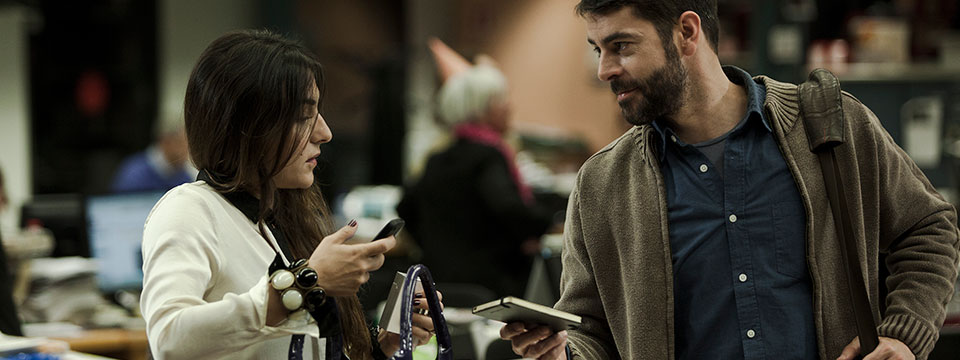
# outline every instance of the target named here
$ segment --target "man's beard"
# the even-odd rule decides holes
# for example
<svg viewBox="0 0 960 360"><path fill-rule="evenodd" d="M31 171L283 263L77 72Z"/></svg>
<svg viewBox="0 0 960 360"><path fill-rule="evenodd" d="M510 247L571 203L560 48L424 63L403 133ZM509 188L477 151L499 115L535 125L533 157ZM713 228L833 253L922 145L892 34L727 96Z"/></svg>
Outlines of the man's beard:
<svg viewBox="0 0 960 360"><path fill-rule="evenodd" d="M621 111L628 122L635 125L642 125L649 124L658 119L672 117L680 108L683 101L686 82L686 70L680 62L675 46L665 47L666 59L666 64L655 71L645 79L628 79L618 78L611 81L611 88L616 95L626 90L635 89L635 93L620 103Z"/></svg>

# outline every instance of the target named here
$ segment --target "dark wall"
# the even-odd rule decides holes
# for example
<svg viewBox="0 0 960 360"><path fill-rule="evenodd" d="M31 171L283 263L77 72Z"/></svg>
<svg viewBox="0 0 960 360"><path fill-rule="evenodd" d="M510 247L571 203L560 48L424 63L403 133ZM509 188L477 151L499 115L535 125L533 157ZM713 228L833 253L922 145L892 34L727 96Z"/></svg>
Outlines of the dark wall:
<svg viewBox="0 0 960 360"><path fill-rule="evenodd" d="M30 65L34 189L37 194L58 193L98 193L107 191L114 171L123 157L143 149L151 142L157 105L156 50L156 2L151 0L101 1L38 1L32 4L41 18L40 26L32 32L30 40Z"/></svg>

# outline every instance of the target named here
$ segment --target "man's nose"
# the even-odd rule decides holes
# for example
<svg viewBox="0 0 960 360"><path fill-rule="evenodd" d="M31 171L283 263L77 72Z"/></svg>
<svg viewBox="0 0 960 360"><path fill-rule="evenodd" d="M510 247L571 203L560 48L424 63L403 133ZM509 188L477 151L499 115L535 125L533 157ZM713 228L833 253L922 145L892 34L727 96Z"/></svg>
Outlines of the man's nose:
<svg viewBox="0 0 960 360"><path fill-rule="evenodd" d="M622 74L622 67L619 63L615 57L601 54L599 59L598 72L597 77L602 81L610 81L614 79Z"/></svg>

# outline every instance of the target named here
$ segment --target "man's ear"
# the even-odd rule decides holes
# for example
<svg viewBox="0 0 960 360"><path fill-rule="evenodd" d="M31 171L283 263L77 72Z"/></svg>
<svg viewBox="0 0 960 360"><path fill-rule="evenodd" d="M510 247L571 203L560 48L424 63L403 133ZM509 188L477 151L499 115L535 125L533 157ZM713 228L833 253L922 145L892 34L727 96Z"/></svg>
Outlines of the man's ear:
<svg viewBox="0 0 960 360"><path fill-rule="evenodd" d="M693 55L697 50L700 40L703 35L701 24L701 20L698 14L692 11L686 11L680 15L678 20L680 40L678 47L682 54L688 56Z"/></svg>

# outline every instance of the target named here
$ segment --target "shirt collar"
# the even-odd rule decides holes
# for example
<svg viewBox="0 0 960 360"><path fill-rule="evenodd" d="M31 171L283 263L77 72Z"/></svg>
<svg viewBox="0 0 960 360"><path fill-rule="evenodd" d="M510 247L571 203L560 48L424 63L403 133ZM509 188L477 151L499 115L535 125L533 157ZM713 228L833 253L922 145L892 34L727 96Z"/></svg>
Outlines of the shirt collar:
<svg viewBox="0 0 960 360"><path fill-rule="evenodd" d="M762 111L766 96L766 90L764 86L754 81L751 75L738 67L726 65L722 67L725 74L730 81L745 88L747 96L747 110L745 115L745 119L757 118L760 119L766 130L772 132L772 129ZM665 155L666 147L668 140L673 141L675 134L672 129L657 120L651 123L653 128L659 136L660 142L658 145L660 161L662 161Z"/></svg>
<svg viewBox="0 0 960 360"><path fill-rule="evenodd" d="M747 107L746 118L755 115L762 120L763 125L769 132L773 131L769 123L769 119L763 115L763 108L766 97L766 91L765 86L754 81L751 75L745 71L735 66L723 66L723 71L730 81L738 85L744 86L747 94Z"/></svg>

